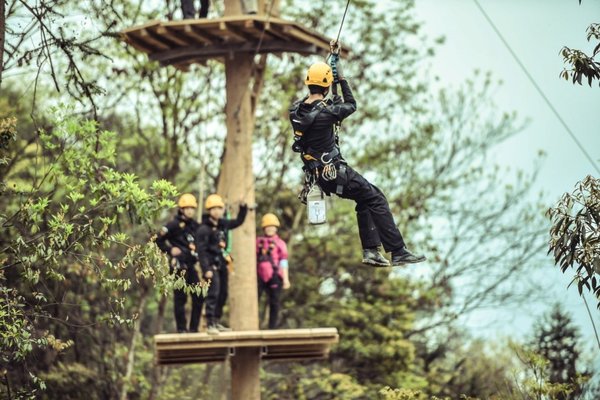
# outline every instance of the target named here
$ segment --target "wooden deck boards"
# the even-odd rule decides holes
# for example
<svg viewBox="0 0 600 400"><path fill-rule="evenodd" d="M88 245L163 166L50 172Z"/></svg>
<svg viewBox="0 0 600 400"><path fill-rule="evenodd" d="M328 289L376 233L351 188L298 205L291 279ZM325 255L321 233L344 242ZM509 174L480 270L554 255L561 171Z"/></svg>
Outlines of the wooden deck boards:
<svg viewBox="0 0 600 400"><path fill-rule="evenodd" d="M178 68L185 69L191 64L204 61L212 58L223 59L237 52L254 53L258 49L258 54L293 52L306 55L313 54L327 54L329 50L329 39L297 23L277 18L254 15L206 19L170 21L151 21L145 24L127 29L121 32L122 39L138 50L147 54L151 60L159 61L163 65L173 65ZM343 50L342 57L347 56L347 50Z"/></svg>
<svg viewBox="0 0 600 400"><path fill-rule="evenodd" d="M236 348L245 347L254 347L260 349L262 359L282 361L323 359L328 356L331 345L339 342L339 336L336 328L316 328L314 329L305 329L223 332L217 335L209 335L205 333L173 334L163 334L155 336L155 360L160 365L217 362L223 361L228 357L235 357Z"/></svg>

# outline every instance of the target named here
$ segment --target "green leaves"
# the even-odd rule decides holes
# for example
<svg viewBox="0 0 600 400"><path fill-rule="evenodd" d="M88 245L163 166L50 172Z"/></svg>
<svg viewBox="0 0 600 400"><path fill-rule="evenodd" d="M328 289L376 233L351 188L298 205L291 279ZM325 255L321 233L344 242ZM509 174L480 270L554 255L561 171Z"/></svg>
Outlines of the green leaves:
<svg viewBox="0 0 600 400"><path fill-rule="evenodd" d="M163 294L170 293L174 287L186 287L184 278L170 276L166 258L146 234L154 229L157 217L166 209L175 206L172 200L178 190L168 181L156 181L148 188L141 186L137 175L116 169L115 158L118 134L101 130L96 122L74 117L69 108L53 109L53 121L39 136L41 151L35 154L35 162L27 164L24 169L33 170L39 163L47 166L44 177L32 184L30 192L25 194L8 191L1 200L10 206L0 220L5 228L0 237L3 250L0 265L12 278L6 284L2 274L0 279L0 353L5 361L27 363L29 355L37 348L62 352L74 345L70 331L62 329L60 323L49 336L43 327L51 326L46 317L76 328L97 324L117 325L129 330L136 317L129 307L130 301L151 286ZM186 289L198 293L206 292L205 284ZM44 384L34 375L30 380L39 388Z"/></svg>
<svg viewBox="0 0 600 400"><path fill-rule="evenodd" d="M594 59L600 51L600 42L595 47L591 56L580 50L563 47L560 52L563 60L570 68L566 68L560 73L560 77L568 81L570 76L573 83L577 83L581 85L583 78L587 78L587 82L591 87L593 80L598 80L600 85L600 63ZM587 40L589 41L593 38L600 41L600 23L594 23L589 26L587 30Z"/></svg>
<svg viewBox="0 0 600 400"><path fill-rule="evenodd" d="M584 288L594 294L600 307L600 286L598 280L600 269L600 180L588 175L584 180L578 183L574 192L565 194L554 208L549 209L547 214L553 223L550 230L549 253L553 254L555 263L564 274L568 269L575 269L575 277L572 283L577 282L578 293L582 296Z"/></svg>

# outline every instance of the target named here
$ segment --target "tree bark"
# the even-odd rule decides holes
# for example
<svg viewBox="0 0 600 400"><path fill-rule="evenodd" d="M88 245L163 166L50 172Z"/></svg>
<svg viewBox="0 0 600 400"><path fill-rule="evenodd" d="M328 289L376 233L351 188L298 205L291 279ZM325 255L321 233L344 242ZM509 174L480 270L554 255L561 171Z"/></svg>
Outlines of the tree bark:
<svg viewBox="0 0 600 400"><path fill-rule="evenodd" d="M144 290L141 295L138 306L138 316L134 323L134 327L129 346L128 353L128 360L126 370L121 389L120 400L127 400L127 396L129 385L133 372L135 361L135 345L137 340L140 335L140 322L143 316L145 306L149 290L145 289Z"/></svg>
<svg viewBox="0 0 600 400"><path fill-rule="evenodd" d="M2 78L4 66L4 51L5 39L6 23L6 19L5 0L0 0L0 90L2 86Z"/></svg>
<svg viewBox="0 0 600 400"><path fill-rule="evenodd" d="M159 387L160 387L162 375L163 370L161 366L154 364L152 372L151 383L151 390L149 395L148 400L154 400L157 396ZM158 308L157 316L154 328L154 334L158 334L161 330L163 325L165 310L167 301L167 297L165 295L161 295Z"/></svg>

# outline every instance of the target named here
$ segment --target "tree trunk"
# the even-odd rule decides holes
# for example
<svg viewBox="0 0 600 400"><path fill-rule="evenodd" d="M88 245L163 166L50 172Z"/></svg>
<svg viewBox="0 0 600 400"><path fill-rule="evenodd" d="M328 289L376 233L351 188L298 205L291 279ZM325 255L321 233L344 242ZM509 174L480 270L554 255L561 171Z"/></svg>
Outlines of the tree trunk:
<svg viewBox="0 0 600 400"><path fill-rule="evenodd" d="M163 369L155 363L153 367L151 379L151 390L149 395L148 400L154 400L157 396L159 387L160 387ZM167 298L165 295L161 295L158 308L157 316L154 328L154 334L158 334L161 330L163 325L165 310L166 308Z"/></svg>
<svg viewBox="0 0 600 400"><path fill-rule="evenodd" d="M138 306L138 316L134 323L133 331L130 342L128 352L128 358L126 370L121 389L120 400L127 400L127 396L129 385L133 372L135 361L135 348L136 342L140 334L140 322L143 316L146 302L149 291L145 288L141 295Z"/></svg>
<svg viewBox="0 0 600 400"><path fill-rule="evenodd" d="M5 4L5 0L0 0L0 90L2 86L2 76L4 65L4 53L5 37L6 25Z"/></svg>

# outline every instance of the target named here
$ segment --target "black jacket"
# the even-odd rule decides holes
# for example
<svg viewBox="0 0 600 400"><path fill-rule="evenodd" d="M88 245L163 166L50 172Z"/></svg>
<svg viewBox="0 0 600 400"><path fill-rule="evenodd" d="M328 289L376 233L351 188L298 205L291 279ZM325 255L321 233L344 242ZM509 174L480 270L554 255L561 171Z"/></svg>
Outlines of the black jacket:
<svg viewBox="0 0 600 400"><path fill-rule="evenodd" d="M170 256L172 247L178 247L183 253L176 258L181 262L188 265L193 264L197 261L195 237L199 225L195 220L185 218L179 211L174 219L161 228L157 236L156 243L159 248Z"/></svg>
<svg viewBox="0 0 600 400"><path fill-rule="evenodd" d="M201 267L204 273L210 270L211 266L216 266L220 268L225 265L225 261L223 253L223 248L218 245L221 240L227 242L227 232L242 225L245 220L248 209L246 205L241 205L236 219L229 219L221 218L216 225L210 218L208 214L203 214L202 222L199 226L196 233L196 246Z"/></svg>
<svg viewBox="0 0 600 400"><path fill-rule="evenodd" d="M332 151L336 147L335 138L334 125L338 122L340 122L356 111L356 103L349 85L346 80L341 80L340 84L343 98L343 102L334 102L330 100L323 102L317 101L309 104L304 102L307 97L294 103L290 109L290 118L294 131L302 133L302 146L305 152L320 154Z"/></svg>

